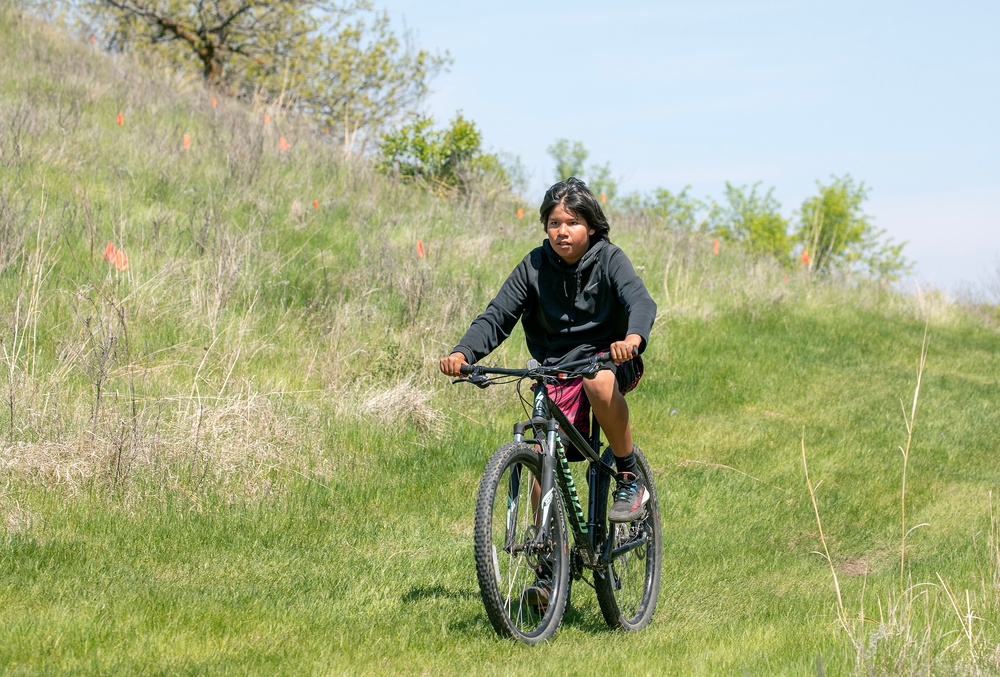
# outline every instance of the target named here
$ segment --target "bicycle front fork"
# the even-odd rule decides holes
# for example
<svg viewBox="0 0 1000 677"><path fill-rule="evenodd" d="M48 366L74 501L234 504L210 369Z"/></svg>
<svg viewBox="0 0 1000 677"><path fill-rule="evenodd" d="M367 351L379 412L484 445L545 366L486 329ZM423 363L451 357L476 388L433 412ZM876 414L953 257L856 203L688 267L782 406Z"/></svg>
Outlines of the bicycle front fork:
<svg viewBox="0 0 1000 677"><path fill-rule="evenodd" d="M548 527L554 507L555 494L558 490L555 480L556 466L556 445L558 441L557 422L553 419L549 419L544 422L546 429L546 444L541 456L540 503L538 507L539 514L539 525L538 540L541 544L548 540Z"/></svg>

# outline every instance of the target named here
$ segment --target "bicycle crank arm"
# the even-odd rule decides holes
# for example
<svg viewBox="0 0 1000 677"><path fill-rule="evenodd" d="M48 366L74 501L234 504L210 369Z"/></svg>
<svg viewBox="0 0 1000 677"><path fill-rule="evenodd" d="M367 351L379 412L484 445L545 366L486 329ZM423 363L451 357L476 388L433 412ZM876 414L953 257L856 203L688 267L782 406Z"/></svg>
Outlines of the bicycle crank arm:
<svg viewBox="0 0 1000 677"><path fill-rule="evenodd" d="M648 540L648 535L644 532L640 537L630 542L611 551L608 561L611 562L632 550L644 545Z"/></svg>

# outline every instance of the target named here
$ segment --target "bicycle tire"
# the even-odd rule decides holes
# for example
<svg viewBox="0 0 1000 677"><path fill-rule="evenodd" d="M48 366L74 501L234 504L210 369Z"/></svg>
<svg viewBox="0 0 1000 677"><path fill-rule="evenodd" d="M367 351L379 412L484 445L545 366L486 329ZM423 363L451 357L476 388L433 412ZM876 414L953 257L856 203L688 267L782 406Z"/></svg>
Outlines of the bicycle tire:
<svg viewBox="0 0 1000 677"><path fill-rule="evenodd" d="M635 447L638 469L650 494L645 517L630 523L616 524L608 521L608 513L614 500L610 485L610 475L601 472L596 517L596 544L602 550L609 535L613 538L612 550L639 538L645 533L646 543L612 560L603 576L595 575L595 590L604 619L610 627L627 631L638 631L649 625L655 611L661 584L662 550L662 529L657 492L649 465L639 448ZM609 447L604 453L603 460L613 466L614 458Z"/></svg>
<svg viewBox="0 0 1000 677"><path fill-rule="evenodd" d="M550 546L545 552L535 553L512 546L524 546L535 527L531 506L531 476L539 480L541 472L541 457L536 448L524 443L509 443L499 448L487 464L479 488L475 513L474 536L476 570L481 595L489 620L498 634L529 644L544 642L553 636L560 625L568 601L570 566L566 521L559 491L554 489L549 531ZM553 575L553 587L546 608L535 607L525 602L525 591L534 583L537 563L542 556L549 560Z"/></svg>

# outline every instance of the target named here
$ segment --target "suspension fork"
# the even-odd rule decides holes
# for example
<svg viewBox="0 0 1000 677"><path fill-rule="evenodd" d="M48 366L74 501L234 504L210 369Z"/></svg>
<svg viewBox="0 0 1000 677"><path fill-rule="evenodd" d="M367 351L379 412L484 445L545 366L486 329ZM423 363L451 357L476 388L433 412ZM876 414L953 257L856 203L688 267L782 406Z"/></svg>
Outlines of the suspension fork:
<svg viewBox="0 0 1000 677"><path fill-rule="evenodd" d="M547 386L541 381L536 381L531 424L539 438L544 430L545 443L541 450L540 499L536 511L538 531L536 542L540 544L548 541L548 527L554 506L555 494L558 490L555 480L556 466L556 446L558 442L557 421L548 415L547 398Z"/></svg>
<svg viewBox="0 0 1000 677"><path fill-rule="evenodd" d="M556 460L557 429L558 423L553 419L545 420L546 433L546 443L541 456L540 499L538 508L540 515L538 541L543 542L548 541L548 528L554 507L555 494L558 490L555 479L557 458Z"/></svg>

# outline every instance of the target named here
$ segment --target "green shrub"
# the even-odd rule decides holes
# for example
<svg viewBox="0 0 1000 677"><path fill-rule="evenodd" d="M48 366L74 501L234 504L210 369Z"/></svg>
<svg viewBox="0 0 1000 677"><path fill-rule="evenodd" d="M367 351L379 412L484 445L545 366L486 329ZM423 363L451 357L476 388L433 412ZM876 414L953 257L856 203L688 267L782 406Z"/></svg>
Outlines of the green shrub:
<svg viewBox="0 0 1000 677"><path fill-rule="evenodd" d="M690 195L690 185L676 193L664 188L657 188L650 194L634 192L624 196L619 207L624 212L650 218L672 230L695 232L705 225L710 206L705 202Z"/></svg>
<svg viewBox="0 0 1000 677"><path fill-rule="evenodd" d="M467 192L475 181L490 177L496 177L509 184L505 170L496 155L483 152L481 134L472 121L464 118L459 111L446 130L433 130L434 119L427 116L419 116L413 122L383 136L377 160L377 166L382 172L395 173L406 178L420 178L433 185L440 192Z"/></svg>
<svg viewBox="0 0 1000 677"><path fill-rule="evenodd" d="M903 243L896 244L889 238L884 237L885 231L874 226L869 215L863 213L862 204L868 196L868 187L863 183L856 183L848 174L841 177L833 177L829 186L818 183L820 194L806 199L800 209L800 223L794 239L809 253L812 268L821 272L837 269L859 269L877 278L895 280L911 266L902 255Z"/></svg>
<svg viewBox="0 0 1000 677"><path fill-rule="evenodd" d="M726 182L726 205L711 215L712 228L724 239L742 243L752 254L770 256L779 261L786 261L791 251L791 244L788 234L788 221L778 212L780 205L773 196L773 187L762 195L758 193L759 182L748 189L744 187L738 187Z"/></svg>

